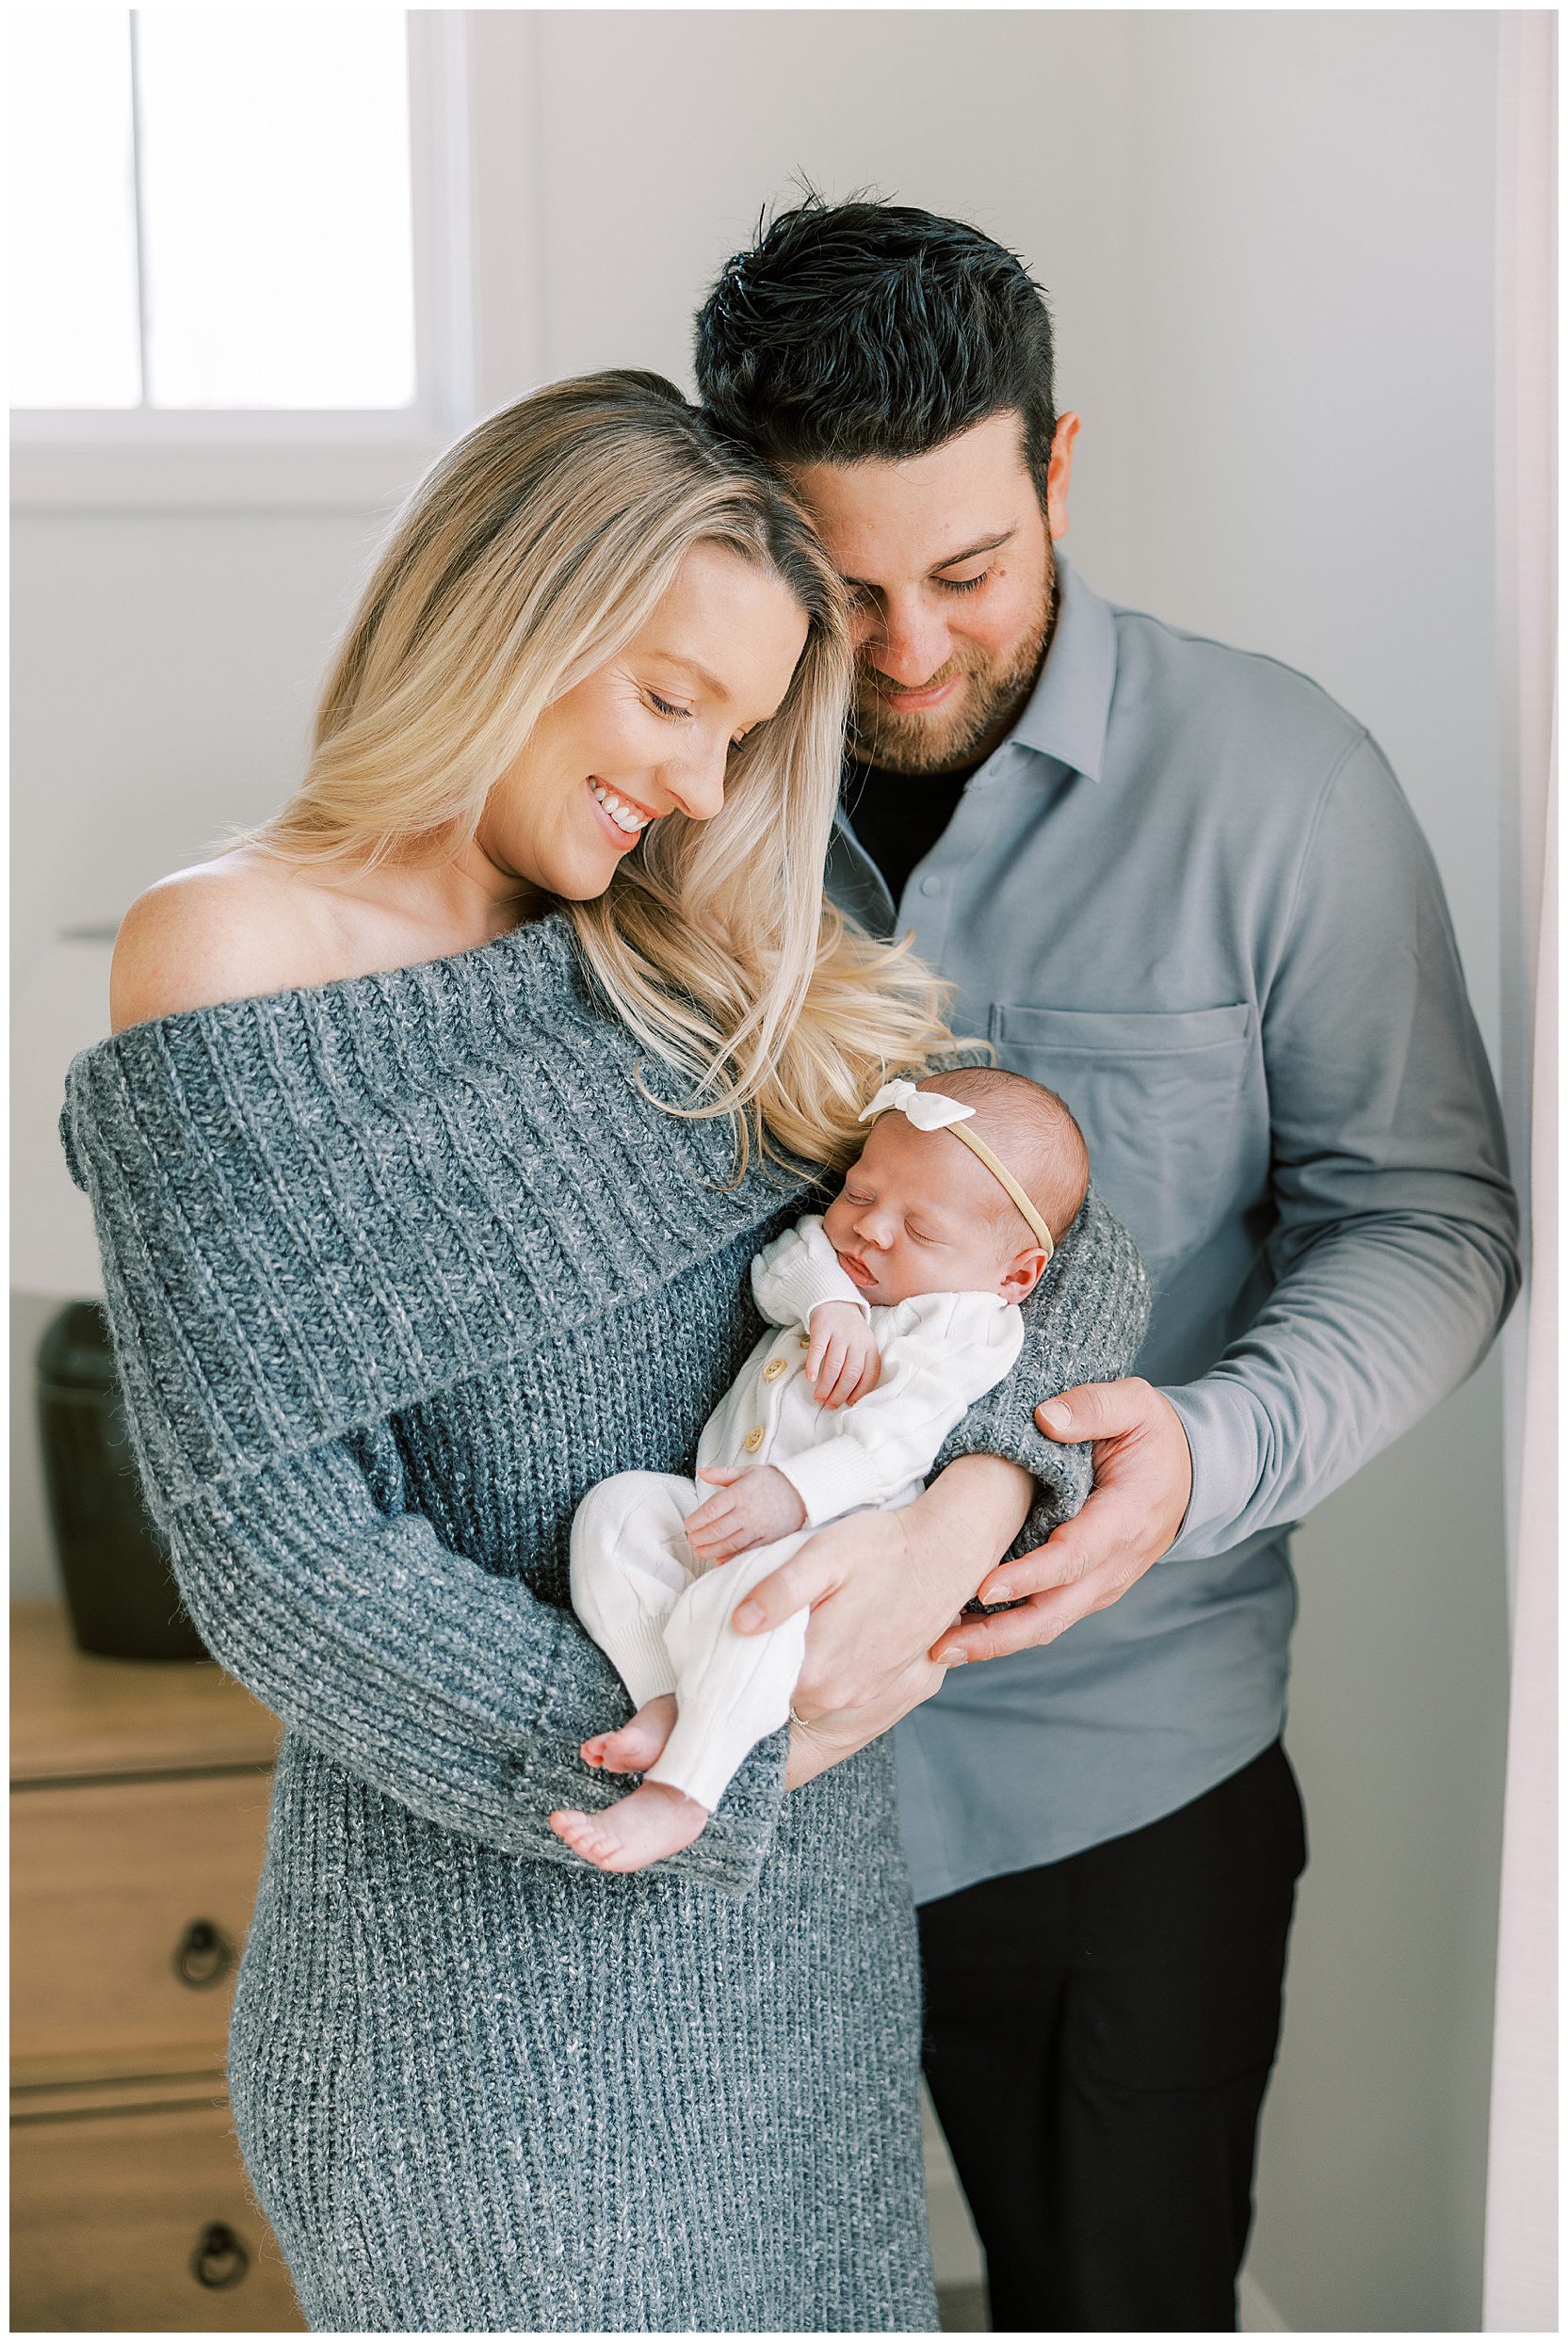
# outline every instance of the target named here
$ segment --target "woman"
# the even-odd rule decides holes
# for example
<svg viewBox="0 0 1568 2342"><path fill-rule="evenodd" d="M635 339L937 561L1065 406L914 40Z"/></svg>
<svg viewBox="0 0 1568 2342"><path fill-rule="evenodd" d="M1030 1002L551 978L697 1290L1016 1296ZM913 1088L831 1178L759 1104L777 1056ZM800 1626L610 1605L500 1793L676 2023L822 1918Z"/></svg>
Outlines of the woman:
<svg viewBox="0 0 1568 2342"><path fill-rule="evenodd" d="M915 1957L884 1747L855 1749L895 1715L816 1720L785 1782L784 1735L755 1752L690 1850L635 1879L590 1871L548 1829L549 1811L605 1798L576 1751L625 1701L565 1605L568 1526L585 1490L618 1467L678 1468L755 1333L740 1301L750 1254L800 1209L811 1164L847 1161L870 1086L946 1043L933 978L820 907L849 660L839 586L795 507L655 377L619 373L555 386L479 427L435 470L391 537L327 686L305 782L264 832L135 905L116 948L113 1037L72 1068L66 1144L99 1217L111 1318L144 1476L190 1609L215 1655L284 1720L267 1861L234 2011L230 2084L244 2157L315 2327L381 2330L927 2330L936 2322L921 2211ZM1098 1209L1061 1250L1061 1274L1124 1330L1140 1292L1131 1248ZM1025 1370L1060 1388L1104 1357L1042 1333Z"/></svg>

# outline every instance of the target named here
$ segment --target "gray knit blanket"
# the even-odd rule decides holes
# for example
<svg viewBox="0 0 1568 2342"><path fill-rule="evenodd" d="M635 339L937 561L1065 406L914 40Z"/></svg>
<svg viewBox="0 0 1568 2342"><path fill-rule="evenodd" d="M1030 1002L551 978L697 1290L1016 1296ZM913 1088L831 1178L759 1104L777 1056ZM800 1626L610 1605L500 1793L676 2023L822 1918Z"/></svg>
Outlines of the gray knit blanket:
<svg viewBox="0 0 1568 2342"><path fill-rule="evenodd" d="M637 1092L637 1046L599 999L558 914L448 961L171 1016L120 1033L72 1066L61 1135L99 1224L110 1322L144 1485L190 1610L214 1655L283 1721L265 1868L235 1999L229 2073L238 2142L313 2328L342 2331L929 2331L936 2326L920 2178L917 1953L884 1743L784 1798L783 1734L753 1752L698 1842L649 1873L606 1878L577 1862L544 1822L557 1804L590 1809L621 1792L581 1766L578 1741L628 1712L621 1683L567 1607L568 1528L581 1495L613 1471L688 1469L700 1429L758 1334L745 1275L753 1252L817 1197L807 1178L730 1177L728 1131L663 1115ZM1032 1300L1020 1366L961 1426L943 1452L1012 1455L1039 1478L1036 1538L1083 1500L1088 1458L1041 1439L1030 1413L1042 1394L1127 1368L1146 1316L1147 1290L1132 1244L1093 1194Z"/></svg>

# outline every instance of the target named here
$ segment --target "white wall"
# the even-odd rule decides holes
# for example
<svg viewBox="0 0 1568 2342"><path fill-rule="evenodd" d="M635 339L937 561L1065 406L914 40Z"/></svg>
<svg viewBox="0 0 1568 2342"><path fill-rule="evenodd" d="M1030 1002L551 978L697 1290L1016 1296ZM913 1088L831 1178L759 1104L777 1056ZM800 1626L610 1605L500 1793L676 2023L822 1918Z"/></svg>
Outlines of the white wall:
<svg viewBox="0 0 1568 2342"><path fill-rule="evenodd" d="M800 170L836 195L861 185L976 220L1024 252L1051 291L1059 327L1061 396L1085 414L1070 551L1101 591L1305 667L1375 730L1435 844L1484 1030L1496 1023L1497 782L1492 595L1492 214L1494 19L1474 12L581 12L478 15L489 395L609 362L652 364L687 380L690 313L721 259ZM1284 2322L1300 2329L1463 2329L1476 2323L1505 1679L1498 1391L1492 1368L1323 1510L1300 1539L1302 1615L1288 1741L1306 1792L1313 1849L1292 1961L1285 2052L1266 2119L1253 2277ZM15 936L21 964L61 926L112 919L136 889L278 798L298 771L314 681L368 550L371 515L30 515L15 541ZM17 1451L17 1582L48 1582L26 1448Z"/></svg>

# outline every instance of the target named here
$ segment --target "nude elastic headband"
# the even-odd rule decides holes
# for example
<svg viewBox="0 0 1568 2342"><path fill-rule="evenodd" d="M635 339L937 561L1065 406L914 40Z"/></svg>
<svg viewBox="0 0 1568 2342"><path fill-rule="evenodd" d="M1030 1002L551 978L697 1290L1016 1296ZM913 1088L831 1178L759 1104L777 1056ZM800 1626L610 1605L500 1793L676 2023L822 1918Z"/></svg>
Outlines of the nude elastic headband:
<svg viewBox="0 0 1568 2342"><path fill-rule="evenodd" d="M1005 1188L1050 1260L1055 1249L1049 1227L1023 1188L982 1139L961 1125L975 1114L975 1108L938 1091L921 1090L909 1080L896 1079L882 1085L858 1119L864 1123L890 1110L901 1112L917 1129L927 1132L946 1129L968 1148Z"/></svg>

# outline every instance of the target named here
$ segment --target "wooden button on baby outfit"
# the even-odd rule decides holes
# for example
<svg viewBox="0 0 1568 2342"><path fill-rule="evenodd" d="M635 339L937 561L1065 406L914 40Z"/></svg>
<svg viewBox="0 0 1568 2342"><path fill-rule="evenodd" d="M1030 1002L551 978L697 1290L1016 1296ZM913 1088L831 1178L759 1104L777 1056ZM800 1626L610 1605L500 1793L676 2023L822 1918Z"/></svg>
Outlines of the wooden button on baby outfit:
<svg viewBox="0 0 1568 2342"><path fill-rule="evenodd" d="M786 1370L787 1362L783 1357L774 1357L768 1362L763 1370L763 1378L765 1381L773 1381Z"/></svg>
<svg viewBox="0 0 1568 2342"><path fill-rule="evenodd" d="M754 1454L760 1447L766 1435L765 1428L759 1425L752 1428L747 1435L744 1444L745 1451Z"/></svg>

